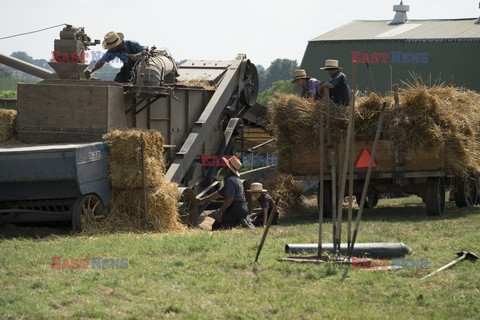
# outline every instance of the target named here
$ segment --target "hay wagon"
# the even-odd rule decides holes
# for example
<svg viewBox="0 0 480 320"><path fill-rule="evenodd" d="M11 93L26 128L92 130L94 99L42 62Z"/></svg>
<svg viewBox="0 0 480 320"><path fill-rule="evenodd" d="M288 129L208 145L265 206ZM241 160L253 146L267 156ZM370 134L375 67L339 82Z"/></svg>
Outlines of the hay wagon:
<svg viewBox="0 0 480 320"><path fill-rule="evenodd" d="M445 160L443 154L439 155L430 150L426 150L413 156L407 156L395 148L393 142L385 140L379 140L373 165L373 169L365 204L365 208L373 208L377 203L380 195L385 194L402 195L413 194L421 197L426 204L428 215L440 215L444 213L445 207L445 195L447 189L451 189L451 197L458 207L466 207L477 203L478 195L478 180L473 172L468 178L457 178L445 169ZM294 177L299 180L320 180L320 151L292 150L291 166ZM354 141L354 194L358 199L361 195L371 155L372 141ZM342 152L344 145L334 145L335 154L338 155L335 168L328 165L327 149L323 153L325 161L324 174L325 181L324 194L324 208L327 215L332 213L332 170L338 176L342 161ZM347 190L345 196L349 196Z"/></svg>

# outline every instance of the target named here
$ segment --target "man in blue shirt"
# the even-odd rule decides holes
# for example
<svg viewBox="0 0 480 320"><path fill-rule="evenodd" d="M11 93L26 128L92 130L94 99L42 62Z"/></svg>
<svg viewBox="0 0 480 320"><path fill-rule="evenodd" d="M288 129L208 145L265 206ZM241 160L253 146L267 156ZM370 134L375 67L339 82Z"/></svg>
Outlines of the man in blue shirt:
<svg viewBox="0 0 480 320"><path fill-rule="evenodd" d="M124 63L120 71L116 76L114 80L116 82L125 83L129 82L130 74L135 62L145 48L135 41L124 40L124 36L123 33L111 31L104 36L104 40L102 43L103 48L108 50L103 56L101 60L97 61L93 68L85 71L85 75L88 80L90 74L101 68L106 63L115 59Z"/></svg>
<svg viewBox="0 0 480 320"><path fill-rule="evenodd" d="M238 171L242 165L238 157L232 156L230 159L222 158L229 171L224 178L224 185L221 189L206 197L199 199L199 204L216 200L223 197L225 200L218 212L214 215L215 221L212 226L212 230L225 229L232 228L241 225L248 214L248 207L242 182Z"/></svg>
<svg viewBox="0 0 480 320"><path fill-rule="evenodd" d="M322 93L319 89L322 82L314 78L307 77L305 70L301 69L294 71L294 78L290 83L295 84L302 88L302 97L310 101L310 102L317 101L321 98Z"/></svg>
<svg viewBox="0 0 480 320"><path fill-rule="evenodd" d="M330 97L336 104L349 105L349 94L350 90L346 80L346 75L339 71L344 68L339 67L338 60L328 59L325 64L325 67L319 69L326 70L331 78L330 81L321 85L321 90L325 87L329 89L329 93Z"/></svg>

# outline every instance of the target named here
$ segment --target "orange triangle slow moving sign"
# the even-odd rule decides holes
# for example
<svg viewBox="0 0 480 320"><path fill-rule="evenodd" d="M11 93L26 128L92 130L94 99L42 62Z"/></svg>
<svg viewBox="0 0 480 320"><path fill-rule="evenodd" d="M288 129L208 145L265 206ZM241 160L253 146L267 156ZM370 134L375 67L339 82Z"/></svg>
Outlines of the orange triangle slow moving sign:
<svg viewBox="0 0 480 320"><path fill-rule="evenodd" d="M368 148L363 148L360 152L355 163L355 168L358 169L368 169L369 164L371 159L371 154ZM377 164L375 160L374 159L372 166L372 168L377 168Z"/></svg>

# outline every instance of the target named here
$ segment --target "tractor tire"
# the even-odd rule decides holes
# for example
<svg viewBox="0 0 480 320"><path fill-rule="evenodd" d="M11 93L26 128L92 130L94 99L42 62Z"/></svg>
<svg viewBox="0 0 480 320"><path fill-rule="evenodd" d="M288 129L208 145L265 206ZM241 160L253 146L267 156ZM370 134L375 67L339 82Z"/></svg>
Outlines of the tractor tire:
<svg viewBox="0 0 480 320"><path fill-rule="evenodd" d="M428 215L436 216L443 215L445 211L445 185L443 177L431 177L427 178L425 198L426 202L427 212Z"/></svg>
<svg viewBox="0 0 480 320"><path fill-rule="evenodd" d="M364 205L364 209L369 209L373 208L378 204L379 198L379 194L375 192L373 193L367 194ZM358 205L360 205L361 199L361 194L357 195L355 195L357 202Z"/></svg>
<svg viewBox="0 0 480 320"><path fill-rule="evenodd" d="M455 183L455 187L454 200L457 207L468 207L477 204L478 200L478 192L477 181L474 176L468 176L467 178L461 179L456 179Z"/></svg>

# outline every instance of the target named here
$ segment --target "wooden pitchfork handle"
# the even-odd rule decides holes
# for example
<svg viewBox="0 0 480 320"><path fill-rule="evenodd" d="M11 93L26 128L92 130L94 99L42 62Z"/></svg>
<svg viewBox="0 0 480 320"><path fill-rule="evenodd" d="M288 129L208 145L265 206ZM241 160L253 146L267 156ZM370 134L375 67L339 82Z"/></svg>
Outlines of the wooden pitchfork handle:
<svg viewBox="0 0 480 320"><path fill-rule="evenodd" d="M259 261L258 260L260 253L262 249L268 232L273 220L273 218L276 212L276 208L279 202L280 198L281 197L277 197L275 201L274 205L272 209L271 214L268 219L266 227L265 227L263 235L256 254L255 263Z"/></svg>

